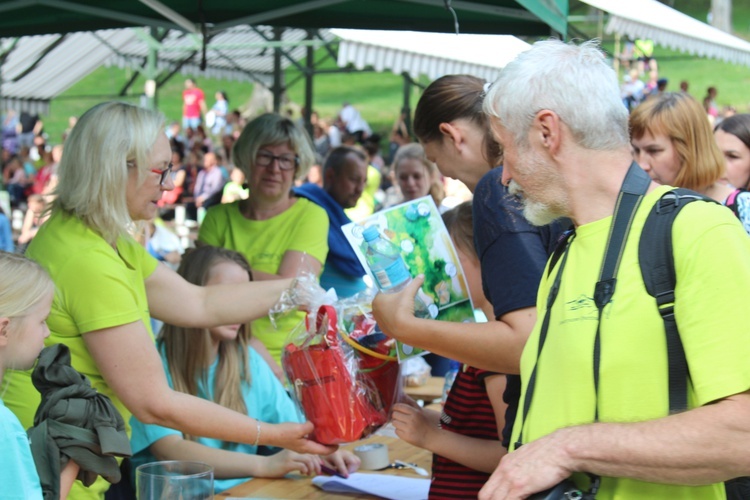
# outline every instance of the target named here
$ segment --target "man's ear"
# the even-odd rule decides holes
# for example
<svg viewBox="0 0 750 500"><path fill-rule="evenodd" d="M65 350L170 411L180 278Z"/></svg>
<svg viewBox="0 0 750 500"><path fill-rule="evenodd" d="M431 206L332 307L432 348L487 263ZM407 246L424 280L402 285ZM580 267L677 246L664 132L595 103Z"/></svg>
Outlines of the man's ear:
<svg viewBox="0 0 750 500"><path fill-rule="evenodd" d="M0 317L0 347L4 347L7 346L9 334L9 329L10 319L6 317Z"/></svg>
<svg viewBox="0 0 750 500"><path fill-rule="evenodd" d="M559 152L561 141L561 122L560 117L553 111L544 109L537 112L534 122L540 135L541 144L553 155Z"/></svg>

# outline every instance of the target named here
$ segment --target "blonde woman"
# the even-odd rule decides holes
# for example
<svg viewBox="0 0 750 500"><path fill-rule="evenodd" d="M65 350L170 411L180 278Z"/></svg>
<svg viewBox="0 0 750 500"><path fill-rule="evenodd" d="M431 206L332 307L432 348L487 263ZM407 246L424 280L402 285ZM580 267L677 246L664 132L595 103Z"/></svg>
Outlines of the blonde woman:
<svg viewBox="0 0 750 500"><path fill-rule="evenodd" d="M266 424L216 404L171 389L164 374L150 327L150 316L168 323L194 328L246 322L264 315L292 280L279 280L262 285L247 283L206 288L190 284L165 265L161 265L128 234L134 223L154 218L162 192L172 189L171 152L162 114L124 103L108 102L93 107L81 117L67 139L50 216L30 244L26 254L46 268L57 288L48 322L51 334L46 344L65 343L71 350L73 367L88 377L99 392L109 396L127 423L132 413L143 422L164 425L190 434L237 442L275 445L303 452L328 453L335 451L303 438L313 429L312 424ZM41 396L33 387L28 372L11 372L4 401L26 428L30 427ZM108 487L103 481L87 489L76 481L70 498L100 498Z"/></svg>
<svg viewBox="0 0 750 500"><path fill-rule="evenodd" d="M244 325L234 324L205 329L164 325L157 343L170 384L175 390L205 399L265 422L300 421L300 415L291 399L266 363L250 344L250 332ZM321 458L313 455L284 450L269 456L259 456L257 446L189 435L163 426L147 425L132 418L133 433L131 441L134 455L132 461L134 466L158 460L190 460L208 463L214 467L214 492L219 493L253 477L281 477L294 470L309 475L320 473ZM203 286L245 283L252 280L252 273L246 259L239 253L218 247L204 246L187 253L177 272L191 283ZM343 475L356 470L360 460L350 452L340 451L325 459Z"/></svg>

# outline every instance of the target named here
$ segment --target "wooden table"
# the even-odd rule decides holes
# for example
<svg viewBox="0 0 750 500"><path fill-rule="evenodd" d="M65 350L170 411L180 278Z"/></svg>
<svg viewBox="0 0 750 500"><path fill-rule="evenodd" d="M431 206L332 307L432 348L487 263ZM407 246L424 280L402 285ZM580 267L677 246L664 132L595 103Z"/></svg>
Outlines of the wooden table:
<svg viewBox="0 0 750 500"><path fill-rule="evenodd" d="M280 499L304 499L321 500L329 498L351 498L366 499L377 498L370 495L359 495L337 494L323 491L312 484L312 478L301 476L289 475L285 478L277 479L270 479L256 478L214 496L219 499L228 497L251 498ZM367 439L341 447L351 451L357 446L369 443L383 443L389 447L389 457L391 462L398 459L411 463L415 463L430 472L432 457L430 452L413 446L397 438L382 436L373 436ZM410 469L387 469L376 473L418 478L422 477ZM358 472L370 472L362 470Z"/></svg>
<svg viewBox="0 0 750 500"><path fill-rule="evenodd" d="M433 400L441 398L445 381L444 377L437 377L433 376L428 379L427 383L421 386L408 386L404 387L404 392L409 396L416 400L422 400L427 404L431 404Z"/></svg>

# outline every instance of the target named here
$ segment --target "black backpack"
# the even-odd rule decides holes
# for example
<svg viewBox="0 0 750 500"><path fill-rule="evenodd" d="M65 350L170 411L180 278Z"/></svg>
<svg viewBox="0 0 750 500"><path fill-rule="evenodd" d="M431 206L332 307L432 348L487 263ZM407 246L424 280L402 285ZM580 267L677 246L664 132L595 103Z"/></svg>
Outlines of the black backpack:
<svg viewBox="0 0 750 500"><path fill-rule="evenodd" d="M648 293L656 299L656 304L665 326L668 357L669 408L670 414L687 410L687 383L690 376L674 313L675 289L677 278L674 265L672 241L672 226L676 217L684 206L695 201L717 202L711 199L687 189L677 188L664 194L652 209L647 218L639 241L639 257L642 276ZM727 500L750 500L750 477L740 477L725 482Z"/></svg>

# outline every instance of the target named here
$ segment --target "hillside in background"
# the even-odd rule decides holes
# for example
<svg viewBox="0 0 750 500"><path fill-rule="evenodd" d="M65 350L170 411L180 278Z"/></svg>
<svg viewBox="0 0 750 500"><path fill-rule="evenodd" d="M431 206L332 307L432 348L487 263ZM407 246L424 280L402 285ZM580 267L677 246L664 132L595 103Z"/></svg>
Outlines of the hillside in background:
<svg viewBox="0 0 750 500"><path fill-rule="evenodd" d="M323 119L336 116L343 100L352 102L370 123L373 129L386 137L402 105L403 95L403 79L391 73L367 72L317 75L314 84L314 107ZM733 105L741 112L750 112L750 67L736 66L713 60L703 59L657 47L654 55L659 62L660 75L669 78L669 90L677 90L680 80L688 80L691 93L701 100L708 86L716 86L719 91L717 101L720 106ZM142 77L133 85L125 96L119 96L122 87L132 73L128 70L116 68L100 68L52 101L49 116L43 118L52 143L57 143L66 127L69 116L77 116L98 102L115 99L138 103L143 85ZM253 90L252 84L196 77L199 85L205 92L208 107L213 104L215 91L222 90L228 94L231 108L242 107L249 99ZM158 108L171 120L179 120L181 116L181 94L185 77L178 74L159 90ZM735 34L750 41L750 2L734 0L733 21ZM674 0L666 3L704 22L710 7L710 0ZM289 107L296 110L303 103L304 81L300 80L288 89ZM597 37L597 26L579 23L574 26L590 37ZM611 51L614 46L613 39L604 34L603 47ZM299 75L291 69L285 74L289 83ZM414 89L411 100L413 109L419 97L419 89ZM334 67L334 62L329 59L324 65ZM322 48L316 55L323 57Z"/></svg>

